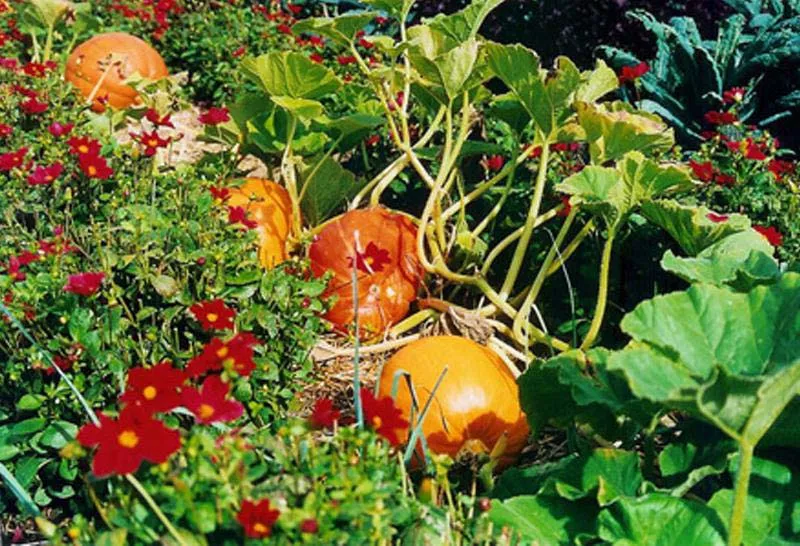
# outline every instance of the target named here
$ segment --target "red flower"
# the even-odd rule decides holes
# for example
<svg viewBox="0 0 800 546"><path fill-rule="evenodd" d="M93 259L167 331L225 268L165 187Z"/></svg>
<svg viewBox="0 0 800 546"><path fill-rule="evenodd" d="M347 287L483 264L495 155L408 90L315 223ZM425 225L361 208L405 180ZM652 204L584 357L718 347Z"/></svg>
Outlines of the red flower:
<svg viewBox="0 0 800 546"><path fill-rule="evenodd" d="M378 25L383 25L387 23L388 22L388 18L381 16L376 16L374 20L377 26Z"/></svg>
<svg viewBox="0 0 800 546"><path fill-rule="evenodd" d="M777 159L773 159L768 166L768 170L775 176L776 180L782 180L783 176L789 174L794 173L795 169L795 165L793 162L782 160Z"/></svg>
<svg viewBox="0 0 800 546"><path fill-rule="evenodd" d="M729 151L734 153L741 152L742 150L742 143L738 141L726 140L725 139L725 144Z"/></svg>
<svg viewBox="0 0 800 546"><path fill-rule="evenodd" d="M230 190L227 188L221 188L214 186L209 187L209 191L216 200L223 202L227 200L230 196Z"/></svg>
<svg viewBox="0 0 800 546"><path fill-rule="evenodd" d="M484 156L483 165L485 169L492 172L496 172L502 169L505 163L505 158L501 155L493 155L487 158Z"/></svg>
<svg viewBox="0 0 800 546"><path fill-rule="evenodd" d="M56 368L57 368L63 372L69 371L72 367L75 357L64 357L60 355L55 355L53 358L53 364L47 367L42 369L42 373L46 376L49 377L57 373Z"/></svg>
<svg viewBox="0 0 800 546"><path fill-rule="evenodd" d="M308 534L316 534L319 530L319 525L316 519L312 518L307 518L302 521L299 528L300 528L301 533Z"/></svg>
<svg viewBox="0 0 800 546"><path fill-rule="evenodd" d="M729 112L722 112L710 111L705 114L704 119L709 123L715 125L730 125L736 123L738 120L737 116L733 113Z"/></svg>
<svg viewBox="0 0 800 546"><path fill-rule="evenodd" d="M332 399L324 398L316 401L312 410L309 420L310 425L314 428L319 429L332 428L334 423L340 419L341 412L335 409L334 408Z"/></svg>
<svg viewBox="0 0 800 546"><path fill-rule="evenodd" d="M258 344L258 340L250 333L239 333L226 342L214 337L203 349L202 353L191 360L187 367L187 374L191 377L198 377L210 371L216 371L223 368L232 370L243 376L249 376L255 368L255 364L253 360L254 352L253 347Z"/></svg>
<svg viewBox="0 0 800 546"><path fill-rule="evenodd" d="M285 24L279 24L277 27L278 32L283 33L281 34L291 35L292 31L291 27Z"/></svg>
<svg viewBox="0 0 800 546"><path fill-rule="evenodd" d="M343 66L355 63L358 61L354 55L339 55L337 58L338 65L339 64Z"/></svg>
<svg viewBox="0 0 800 546"><path fill-rule="evenodd" d="M364 38L360 38L359 41L359 45L365 49L371 49L374 47L374 43L371 42Z"/></svg>
<svg viewBox="0 0 800 546"><path fill-rule="evenodd" d="M47 70L52 68L54 66L50 63L43 63L29 62L22 67L22 71L28 76L40 78L46 76Z"/></svg>
<svg viewBox="0 0 800 546"><path fill-rule="evenodd" d="M98 291L105 277L105 273L101 272L87 272L85 273L75 274L68 276L68 281L64 288L65 291L84 296L89 296Z"/></svg>
<svg viewBox="0 0 800 546"><path fill-rule="evenodd" d="M715 131L702 131L700 134L702 139L707 140L711 140L718 136L718 133Z"/></svg>
<svg viewBox="0 0 800 546"><path fill-rule="evenodd" d="M316 52L309 55L309 59L316 63L320 63L319 64L323 63L324 59L322 55Z"/></svg>
<svg viewBox="0 0 800 546"><path fill-rule="evenodd" d="M5 138L9 136L13 133L13 127L9 125L5 124L0 124L0 138Z"/></svg>
<svg viewBox="0 0 800 546"><path fill-rule="evenodd" d="M83 173L89 178L108 179L113 174L113 170L109 167L105 158L100 156L84 155L79 155L79 166Z"/></svg>
<svg viewBox="0 0 800 546"><path fill-rule="evenodd" d="M258 223L247 218L247 213L244 207L239 206L235 207L228 207L228 220L230 224L243 224L246 228L251 229L258 227Z"/></svg>
<svg viewBox="0 0 800 546"><path fill-rule="evenodd" d="M375 135L371 135L365 139L365 143L366 145L371 147L376 145L380 142L381 138L380 135L374 134Z"/></svg>
<svg viewBox="0 0 800 546"><path fill-rule="evenodd" d="M709 182L713 179L715 171L713 164L711 161L700 163L690 159L689 164L696 178L703 182Z"/></svg>
<svg viewBox="0 0 800 546"><path fill-rule="evenodd" d="M63 165L60 163L56 163L46 167L39 166L34 169L27 179L29 185L47 185L51 183L63 173Z"/></svg>
<svg viewBox="0 0 800 546"><path fill-rule="evenodd" d="M729 90L728 90L723 93L723 102L726 104L741 103L743 100L747 89L740 87L735 87Z"/></svg>
<svg viewBox="0 0 800 546"><path fill-rule="evenodd" d="M226 306L223 300L219 299L199 302L193 305L189 309L196 319L201 322L203 329L208 330L218 330L233 329L236 312L232 309Z"/></svg>
<svg viewBox="0 0 800 546"><path fill-rule="evenodd" d="M324 38L318 35L313 35L309 37L308 42L315 46L316 47L324 47Z"/></svg>
<svg viewBox="0 0 800 546"><path fill-rule="evenodd" d="M155 109L149 108L145 114L145 118L155 126L158 127L165 127L174 128L174 125L171 121L171 114L167 114L162 117L158 113Z"/></svg>
<svg viewBox="0 0 800 546"><path fill-rule="evenodd" d="M17 257L21 266L25 266L39 260L39 255L35 253L25 250L20 253Z"/></svg>
<svg viewBox="0 0 800 546"><path fill-rule="evenodd" d="M151 413L167 412L181 405L181 395L182 387L186 380L186 376L183 371L175 368L168 362L163 362L149 368L140 367L129 370L127 379L127 383L124 393L119 397L120 401L126 404L139 406Z"/></svg>
<svg viewBox="0 0 800 546"><path fill-rule="evenodd" d="M246 53L246 47L244 46L240 46L240 47L234 50L230 55L234 58L239 58L245 55Z"/></svg>
<svg viewBox="0 0 800 546"><path fill-rule="evenodd" d="M84 446L89 447L98 446L92 464L92 471L98 477L134 473L145 460L155 464L163 463L180 448L180 436L178 431L166 428L162 422L155 419L144 410L136 406L126 406L121 412L117 421L99 413L100 425L86 424L78 431L77 440Z"/></svg>
<svg viewBox="0 0 800 546"><path fill-rule="evenodd" d="M391 262L389 251L378 247L374 242L370 241L363 253L357 251L356 262L356 268L368 274L371 274L382 271L385 265ZM353 257L348 255L349 268L353 268Z"/></svg>
<svg viewBox="0 0 800 546"><path fill-rule="evenodd" d="M16 151L0 154L0 172L9 171L15 168L22 166L23 160L28 150L25 146Z"/></svg>
<svg viewBox="0 0 800 546"><path fill-rule="evenodd" d="M48 128L49 133L53 136L57 138L67 135L71 132L74 127L73 123L62 124L58 122L53 122Z"/></svg>
<svg viewBox="0 0 800 546"><path fill-rule="evenodd" d="M408 428L409 422L403 418L401 410L395 407L392 398L388 396L378 399L376 399L370 390L362 387L360 391L360 395L365 419L366 423L378 433L389 441L391 445L396 446L400 443L400 439L399 432Z"/></svg>
<svg viewBox="0 0 800 546"><path fill-rule="evenodd" d="M293 13L295 15L299 14L302 11L303 7L299 5L287 4L287 9Z"/></svg>
<svg viewBox="0 0 800 546"><path fill-rule="evenodd" d="M230 386L222 381L220 375L210 375L204 381L200 390L189 388L183 392L183 405L194 414L198 422L205 424L216 422L227 422L237 420L243 413L244 409L241 403L227 398L230 393Z"/></svg>
<svg viewBox="0 0 800 546"><path fill-rule="evenodd" d="M41 102L34 98L30 98L23 102L20 106L24 112L31 115L35 114L39 114L45 112L48 108L48 104L44 102Z"/></svg>
<svg viewBox="0 0 800 546"><path fill-rule="evenodd" d="M727 221L729 219L729 215L717 214L713 212L711 212L707 214L707 218L711 221L715 223L719 223Z"/></svg>
<svg viewBox="0 0 800 546"><path fill-rule="evenodd" d="M12 256L9 258L9 262L6 269L6 274L12 278L16 282L20 282L26 280L26 274L21 271L22 264L17 256Z"/></svg>
<svg viewBox="0 0 800 546"><path fill-rule="evenodd" d="M714 180L717 185L724 186L734 186L736 183L736 178L732 175L727 174L723 173L716 173Z"/></svg>
<svg viewBox="0 0 800 546"><path fill-rule="evenodd" d="M69 152L74 155L82 156L87 155L95 156L99 154L101 147L98 141L88 137L83 136L81 137L71 137L67 142L70 148Z"/></svg>
<svg viewBox="0 0 800 546"><path fill-rule="evenodd" d="M745 159L757 160L759 161L768 159L764 151L764 145L757 143L751 138L747 138L745 142L744 155Z"/></svg>
<svg viewBox="0 0 800 546"><path fill-rule="evenodd" d="M227 108L221 107L211 107L210 109L198 117L198 121L205 125L217 125L226 122L230 120L229 112Z"/></svg>
<svg viewBox="0 0 800 546"><path fill-rule="evenodd" d="M641 62L636 65L623 67L621 70L619 78L620 83L631 82L635 81L649 72L650 68L646 62Z"/></svg>
<svg viewBox="0 0 800 546"><path fill-rule="evenodd" d="M752 226L756 231L766 238L769 243L774 247L778 247L782 246L783 239L783 235L775 228L771 226L767 227L763 226Z"/></svg>
<svg viewBox="0 0 800 546"><path fill-rule="evenodd" d="M237 521L241 524L247 537L256 539L269 537L271 533L272 527L280 515L279 510L273 510L268 499L263 499L257 503L247 500L243 501L239 512L236 517Z"/></svg>
<svg viewBox="0 0 800 546"><path fill-rule="evenodd" d="M165 147L170 143L171 139L169 138L164 139L158 135L157 130L154 130L149 133L144 131L139 135L131 133L131 137L145 147L144 154L147 156L151 156L155 155L158 149Z"/></svg>

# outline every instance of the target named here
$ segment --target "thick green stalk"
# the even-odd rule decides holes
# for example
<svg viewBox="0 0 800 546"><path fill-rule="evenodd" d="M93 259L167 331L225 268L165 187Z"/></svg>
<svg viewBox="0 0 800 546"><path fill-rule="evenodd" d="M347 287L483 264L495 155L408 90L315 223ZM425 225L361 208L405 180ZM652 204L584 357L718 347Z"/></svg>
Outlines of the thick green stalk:
<svg viewBox="0 0 800 546"><path fill-rule="evenodd" d="M743 533L746 516L746 506L748 494L750 477L752 470L752 466L754 446L747 442L742 442L740 445L740 457L734 493L734 499L730 523L729 524L729 533L728 546L740 546L743 539Z"/></svg>
<svg viewBox="0 0 800 546"><path fill-rule="evenodd" d="M551 265L559 254L559 249L563 243L571 227L577 213L577 209L573 208L559 231L553 244L547 254L544 261L541 266L532 286L518 312L513 324L513 330L515 338L522 343L526 342L522 328L524 323L531 311L547 276L547 272Z"/></svg>
<svg viewBox="0 0 800 546"><path fill-rule="evenodd" d="M546 140L542 145L542 150L536 182L533 196L524 228L519 240L506 277L500 291L500 297L506 302L515 284L523 264L524 258L530 242L536 220L538 216L544 192L546 181L549 157L549 145Z"/></svg>
<svg viewBox="0 0 800 546"><path fill-rule="evenodd" d="M613 245L614 237L613 233L609 233L609 236L604 246L602 256L597 300L594 315L588 332L580 347L581 350L585 350L591 347L598 335L603 321L607 304L608 289L610 270L610 261Z"/></svg>
<svg viewBox="0 0 800 546"><path fill-rule="evenodd" d="M125 474L126 479L142 497L146 503L176 541L179 546L188 546L183 538L162 511L158 505L138 480L131 474Z"/></svg>
<svg viewBox="0 0 800 546"><path fill-rule="evenodd" d="M291 119L286 148L282 160L281 167L281 171L287 191L290 197L292 206L292 232L294 237L299 237L302 229L300 210L300 196L297 188L296 173L293 165L291 161L292 147L292 143L297 127L297 117L291 114Z"/></svg>

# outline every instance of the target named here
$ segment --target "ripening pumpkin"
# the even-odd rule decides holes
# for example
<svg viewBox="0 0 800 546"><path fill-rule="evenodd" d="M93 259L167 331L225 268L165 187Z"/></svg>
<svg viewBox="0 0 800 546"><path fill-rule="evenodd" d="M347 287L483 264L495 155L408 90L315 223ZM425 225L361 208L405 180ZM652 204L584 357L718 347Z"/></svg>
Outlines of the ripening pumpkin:
<svg viewBox="0 0 800 546"><path fill-rule="evenodd" d="M325 317L339 330L346 332L353 323L355 315L352 287L353 260L356 255L359 328L360 337L367 339L377 337L390 327L404 318L421 285L423 273L416 252L417 229L409 219L382 207L374 207L367 209L350 211L328 222L315 238L308 252L312 272L317 278L331 270L333 276L325 293L326 297L335 295L338 299Z"/></svg>
<svg viewBox="0 0 800 546"><path fill-rule="evenodd" d="M529 431L526 417L520 406L517 382L505 364L494 351L469 339L456 336L434 336L420 339L402 348L389 359L382 369L379 381L379 397L390 396L396 373L401 370L409 372L420 406L424 406L443 370L447 366L447 372L438 388L423 425L423 431L429 449L438 454L448 454L455 459L461 451L491 453L498 441L505 435L506 444L498 458L498 466L502 468L513 463L527 442ZM395 405L402 410L405 418L410 420L411 397L407 382L400 379ZM421 455L421 444L418 448Z"/></svg>
<svg viewBox="0 0 800 546"><path fill-rule="evenodd" d="M292 206L291 199L285 188L274 182L265 179L255 178L247 178L241 186L230 188L230 196L227 201L227 205L233 207L243 207L247 212L249 218L257 223L260 236L259 261L265 268L270 269L288 259L287 241L292 225Z"/></svg>
<svg viewBox="0 0 800 546"><path fill-rule="evenodd" d="M77 46L67 59L65 79L78 88L85 98L89 97L97 84L103 78L93 100L92 109L101 113L106 107L97 99L107 99L107 104L114 108L123 109L139 102L138 94L132 87L123 83L127 78L136 73L149 80L157 80L168 76L168 70L162 58L156 50L139 38L122 32L111 32L97 35ZM120 63L109 69L108 73L103 77L110 63Z"/></svg>

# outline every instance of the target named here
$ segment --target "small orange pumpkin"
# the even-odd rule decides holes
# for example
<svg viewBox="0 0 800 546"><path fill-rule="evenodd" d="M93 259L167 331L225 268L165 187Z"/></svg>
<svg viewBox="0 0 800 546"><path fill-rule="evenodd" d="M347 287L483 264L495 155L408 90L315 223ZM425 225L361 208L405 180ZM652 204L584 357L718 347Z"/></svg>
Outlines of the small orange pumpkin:
<svg viewBox="0 0 800 546"><path fill-rule="evenodd" d="M526 417L520 406L517 383L506 365L495 352L469 339L456 336L434 336L420 339L406 346L393 355L383 367L379 380L379 397L390 396L395 375L401 370L409 373L421 407L425 405L442 371L447 367L447 371L437 390L423 425L423 430L428 447L436 454L448 454L455 459L462 451L491 453L500 439L505 435L505 445L498 459L498 466L502 468L514 462L528 441L529 431ZM406 381L400 377L395 405L402 410L405 418L410 419L412 398Z"/></svg>
<svg viewBox="0 0 800 546"><path fill-rule="evenodd" d="M291 199L285 188L278 184L269 180L257 178L246 178L243 185L231 188L227 204L232 207L244 207L250 219L257 223L260 236L259 261L265 268L270 269L289 258L286 243L292 226L292 206Z"/></svg>
<svg viewBox="0 0 800 546"><path fill-rule="evenodd" d="M132 35L120 32L111 32L97 35L77 46L67 59L65 79L76 86L84 97L88 98L102 78L92 104L92 109L98 112L104 111L104 105L99 99L107 99L106 103L114 108L123 109L139 102L138 93L131 87L123 83L127 78L136 73L147 79L157 80L168 76L168 70L160 54L144 41Z"/></svg>
<svg viewBox="0 0 800 546"><path fill-rule="evenodd" d="M317 235L309 250L312 273L318 278L330 270L333 275L324 296L337 296L337 301L325 317L339 330L346 332L353 322L355 317L352 289L352 273L354 256L356 261L358 298L359 334L365 339L376 337L405 317L421 285L423 273L416 252L417 229L409 219L382 207L351 211L330 221Z"/></svg>

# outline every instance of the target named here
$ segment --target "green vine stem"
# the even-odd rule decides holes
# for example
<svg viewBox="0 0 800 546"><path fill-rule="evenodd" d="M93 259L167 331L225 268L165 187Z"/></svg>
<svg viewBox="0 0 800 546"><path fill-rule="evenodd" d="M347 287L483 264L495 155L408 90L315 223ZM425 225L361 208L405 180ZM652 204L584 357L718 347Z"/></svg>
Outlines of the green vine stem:
<svg viewBox="0 0 800 546"><path fill-rule="evenodd" d="M152 497L150 495L136 477L131 474L126 474L125 478L131 485L142 497L146 503L172 536L173 536L179 546L188 546L183 538L169 520Z"/></svg>
<svg viewBox="0 0 800 546"><path fill-rule="evenodd" d="M542 287L547 277L547 271L554 262L559 254L559 249L563 243L572 225L577 213L577 207L573 207L570 212L559 231L553 244L549 250L529 291L522 305L519 309L518 314L513 323L513 331L515 338L523 344L527 344L522 332L523 324L523 320L529 316Z"/></svg>
<svg viewBox="0 0 800 546"><path fill-rule="evenodd" d="M292 233L295 238L299 238L301 233L302 226L300 212L300 196L298 192L295 168L292 163L292 142L297 129L298 120L296 116L290 113L291 118L286 147L282 158L281 167L281 173L292 204Z"/></svg>
<svg viewBox="0 0 800 546"><path fill-rule="evenodd" d="M362 403L360 393L360 356L359 352L360 346L359 315L358 288L357 263L357 254L360 244L356 234L356 239L354 243L354 254L352 260L352 268L351 281L354 315L353 321L355 337L353 351L353 359L354 375L353 379L354 397L354 404L356 416L356 420L358 428L364 428L364 420Z"/></svg>
<svg viewBox="0 0 800 546"><path fill-rule="evenodd" d="M740 442L740 457L734 493L734 499L729 527L729 533L728 546L740 546L743 539L744 526L746 518L746 508L754 450L755 446L748 442Z"/></svg>
<svg viewBox="0 0 800 546"><path fill-rule="evenodd" d="M499 213L503 207L509 195L510 195L516 169L511 169L507 179L506 185L503 189L503 193L498 201L492 209L486 216L472 231L472 236L477 237L486 229ZM515 158L514 163L516 163L517 158Z"/></svg>
<svg viewBox="0 0 800 546"><path fill-rule="evenodd" d="M549 143L545 140L542 145L542 149L534 193L522 234L519 240L504 282L500 291L500 296L503 301L507 300L515 284L522 267L525 255L528 248L533 231L535 222L538 216L545 188L549 158Z"/></svg>
<svg viewBox="0 0 800 546"><path fill-rule="evenodd" d="M581 350L587 350L596 340L600 330L604 317L607 304L608 288L610 269L610 262L614 239L614 233L609 231L609 236L605 243L602 254L597 301L592 321L589 330L580 347Z"/></svg>

